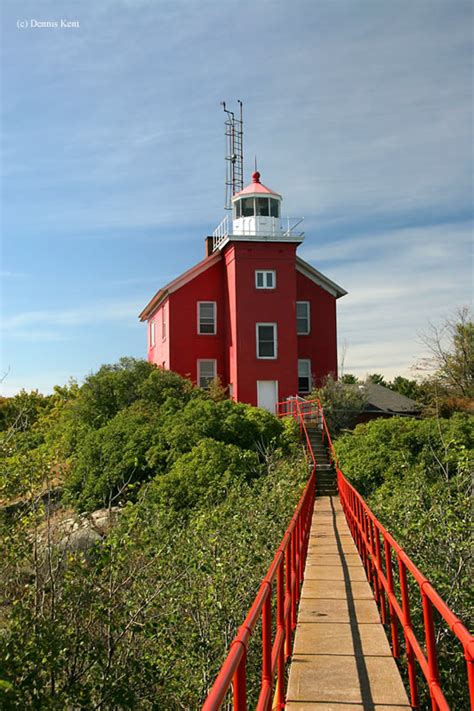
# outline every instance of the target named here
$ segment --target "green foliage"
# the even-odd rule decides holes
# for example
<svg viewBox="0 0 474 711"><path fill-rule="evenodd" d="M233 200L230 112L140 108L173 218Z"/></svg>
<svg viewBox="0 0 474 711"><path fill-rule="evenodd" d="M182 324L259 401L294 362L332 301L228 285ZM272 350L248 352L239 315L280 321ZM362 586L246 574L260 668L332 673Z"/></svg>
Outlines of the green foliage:
<svg viewBox="0 0 474 711"><path fill-rule="evenodd" d="M401 394L418 402L424 402L426 398L426 389L415 380L411 380L401 376L396 376L392 382L388 383L389 388Z"/></svg>
<svg viewBox="0 0 474 711"><path fill-rule="evenodd" d="M18 394L10 398L0 397L0 433L12 428L16 431L24 431L29 429L42 415L46 414L53 404L53 397L40 394L37 390L29 392L21 390Z"/></svg>
<svg viewBox="0 0 474 711"><path fill-rule="evenodd" d="M102 366L98 372L87 377L81 389L80 396L76 403L75 408L81 420L92 427L97 428L104 424L113 417L122 409L129 406L138 399L140 387L144 382L156 369L154 365L145 361L132 358L123 358L116 364Z"/></svg>
<svg viewBox="0 0 474 711"><path fill-rule="evenodd" d="M147 494L151 501L156 501L162 506L178 511L189 512L205 500L209 506L214 506L225 498L239 480L247 481L257 476L261 469L256 453L243 450L234 445L216 441L212 439L202 439L191 451L177 459L166 474L155 479Z"/></svg>
<svg viewBox="0 0 474 711"><path fill-rule="evenodd" d="M359 382L357 377L354 375L349 373L345 373L347 374L342 375L340 379L341 382L345 384L356 384Z"/></svg>
<svg viewBox="0 0 474 711"><path fill-rule="evenodd" d="M333 376L328 376L323 387L315 390L310 394L309 399L319 399L323 408L328 425L331 433L335 435L344 429L353 427L366 402L366 393L363 385L348 385L343 382L334 380Z"/></svg>
<svg viewBox="0 0 474 711"><path fill-rule="evenodd" d="M87 554L63 553L41 538L41 520L37 511L9 526L4 537L3 609L9 611L9 619L0 636L0 707L5 708L80 708L129 709L140 708L189 709L199 708L226 654L232 637L244 618L292 514L307 475L305 459L283 459L276 453L269 455L257 478L253 478L251 457L234 446L208 440L197 446L172 472L185 495L192 497L192 509L181 512L178 507L169 510L169 500L151 494L156 482L142 489L136 503L125 506L119 524L104 542ZM192 480L185 486L185 474L193 474L193 464L206 465L206 457L211 457L227 479L227 491L212 499L211 478L218 482L218 472L209 464L206 476L199 477L193 490ZM250 695L259 678L258 659L251 652L248 663ZM245 474L230 471L242 462ZM33 531L37 531L35 549L30 550ZM220 454L227 461L227 469L222 469Z"/></svg>
<svg viewBox="0 0 474 711"><path fill-rule="evenodd" d="M436 374L439 383L452 395L462 397L474 398L474 324L470 318L468 309L461 309L456 320L447 320L443 327L444 333L439 333L436 342L432 348L438 368ZM451 342L445 348L442 343L442 335L447 335Z"/></svg>
<svg viewBox="0 0 474 711"><path fill-rule="evenodd" d="M458 446L464 447L470 450L474 443L473 420L467 414L458 413L449 420L401 418L379 419L357 426L354 431L338 438L336 449L343 468L347 470L351 480L364 497L369 497L387 480L393 481L402 479L406 472L421 471L428 479L431 475L437 480L440 462L444 462L448 479L456 473L459 460Z"/></svg>
<svg viewBox="0 0 474 711"><path fill-rule="evenodd" d="M70 501L81 509L92 510L127 498L136 484L150 478L155 473L147 458L147 452L155 443L159 435L160 413L153 405L138 401L132 405L123 409L101 428L89 431L78 445L66 483Z"/></svg>
<svg viewBox="0 0 474 711"><path fill-rule="evenodd" d="M387 383L383 375L378 373L375 373L367 375L367 381L372 383L381 385L386 387Z"/></svg>
<svg viewBox="0 0 474 711"><path fill-rule="evenodd" d="M156 370L140 385L140 397L132 405L125 407L99 427L83 429L75 444L65 485L70 503L83 510L92 510L111 502L135 497L139 485L156 476L169 475L167 481L175 481L181 466L189 472L189 457L182 461L183 456L195 450L202 441L222 442L245 451L250 450L254 455L247 460L262 458L267 450L277 447L288 448L288 435L282 422L266 411L226 400L211 401L203 391L190 388L186 381L173 373ZM172 395L175 384L176 398ZM245 458L241 452L242 466ZM183 501L188 499L183 493Z"/></svg>

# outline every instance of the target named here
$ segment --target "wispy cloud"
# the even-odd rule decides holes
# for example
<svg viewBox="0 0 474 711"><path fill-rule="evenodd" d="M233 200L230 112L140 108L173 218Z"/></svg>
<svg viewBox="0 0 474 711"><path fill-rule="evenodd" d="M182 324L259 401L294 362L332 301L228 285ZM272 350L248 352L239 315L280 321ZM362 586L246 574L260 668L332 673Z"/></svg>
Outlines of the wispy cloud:
<svg viewBox="0 0 474 711"><path fill-rule="evenodd" d="M1 270L0 273L0 278L11 279L21 279L25 278L29 275L27 273L21 272L11 271L5 270Z"/></svg>
<svg viewBox="0 0 474 711"><path fill-rule="evenodd" d="M351 239L345 251L342 242L321 251L327 259L335 259L333 267L339 281L350 293L338 302L340 342L347 342L345 369L361 375L371 371L384 372L390 377L399 374L412 375L411 368L425 351L420 339L420 333L430 321L441 322L449 312L469 301L472 290L472 276L466 265L470 259L470 232L468 224L457 224L402 230Z"/></svg>
<svg viewBox="0 0 474 711"><path fill-rule="evenodd" d="M130 325L136 325L136 320L140 305L137 301L110 301L104 300L92 303L86 303L75 308L63 309L35 310L18 313L3 318L3 328L8 333L17 333L24 334L24 328L43 326L49 327L54 326L63 327L88 326L114 321L121 321Z"/></svg>

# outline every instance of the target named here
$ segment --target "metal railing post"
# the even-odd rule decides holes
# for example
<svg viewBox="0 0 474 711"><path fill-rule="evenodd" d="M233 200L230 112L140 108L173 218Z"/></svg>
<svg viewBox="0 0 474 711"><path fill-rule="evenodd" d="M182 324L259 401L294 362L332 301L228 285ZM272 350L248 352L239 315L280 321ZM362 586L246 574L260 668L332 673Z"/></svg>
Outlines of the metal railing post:
<svg viewBox="0 0 474 711"><path fill-rule="evenodd" d="M286 636L284 620L285 591L284 580L284 572L283 567L284 557L282 556L278 569L277 576L277 633L279 632L282 638L281 646L278 654L277 669L277 693L276 700L278 709L283 709L285 700L285 654Z"/></svg>
<svg viewBox="0 0 474 711"><path fill-rule="evenodd" d="M425 640L428 664L429 674L428 682L432 707L432 711L438 711L438 705L434 697L434 686L439 687L439 672L437 662L437 656L432 609L432 605L425 592L422 586L421 590L423 613L425 632Z"/></svg>
<svg viewBox="0 0 474 711"><path fill-rule="evenodd" d="M243 654L233 678L233 707L234 711L247 711L246 684L246 651L244 648Z"/></svg>
<svg viewBox="0 0 474 711"><path fill-rule="evenodd" d="M386 565L386 571L388 590L388 595L389 603L388 601L391 630L392 653L395 658L399 658L398 624L396 615L391 596L395 596L393 578L391 550L388 540L384 537L384 542Z"/></svg>
<svg viewBox="0 0 474 711"><path fill-rule="evenodd" d="M408 585L405 565L402 560L398 557L399 572L402 603L403 625L407 659L411 703L412 707L417 708L419 704L418 692L413 648L410 640L409 635L412 630Z"/></svg>
<svg viewBox="0 0 474 711"><path fill-rule="evenodd" d="M272 586L268 582L268 593L263 605L262 614L262 692L264 692L266 697L271 697L272 681L272 646L271 641L272 631L271 598Z"/></svg>

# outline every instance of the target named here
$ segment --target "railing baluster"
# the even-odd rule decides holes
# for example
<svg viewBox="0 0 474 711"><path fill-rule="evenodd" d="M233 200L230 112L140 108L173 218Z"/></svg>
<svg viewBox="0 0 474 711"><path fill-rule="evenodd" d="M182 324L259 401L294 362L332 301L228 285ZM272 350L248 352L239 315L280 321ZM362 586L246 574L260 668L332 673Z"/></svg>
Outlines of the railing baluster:
<svg viewBox="0 0 474 711"><path fill-rule="evenodd" d="M380 540L380 533L374 522L375 530L376 559L378 568L378 572L382 573L383 571L381 551ZM380 598L380 606L382 622L384 625L386 622L386 600L384 587L381 583L380 586L379 592Z"/></svg>
<svg viewBox="0 0 474 711"><path fill-rule="evenodd" d="M432 706L432 711L438 711L439 707L434 697L434 685L439 686L439 674L437 662L437 657L432 609L432 604L422 587L421 589L423 615L425 630L425 640L429 672L429 677L428 681Z"/></svg>
<svg viewBox="0 0 474 711"><path fill-rule="evenodd" d="M267 597L264 602L262 612L262 689L265 693L266 698L271 697L272 681L272 666L271 659L272 645L271 640L272 630L271 597L272 588L269 582Z"/></svg>
<svg viewBox="0 0 474 711"><path fill-rule="evenodd" d="M291 545L288 541L285 552L285 608L288 602L288 612L285 623L286 630L285 635L285 657L287 661L291 654L291 643L292 635L291 616L292 604L291 581L292 560L291 551Z"/></svg>
<svg viewBox="0 0 474 711"><path fill-rule="evenodd" d="M244 648L243 654L234 676L233 683L233 705L234 711L247 711L246 684L246 651Z"/></svg>
<svg viewBox="0 0 474 711"><path fill-rule="evenodd" d="M285 649L286 641L285 637L286 633L285 628L284 610L285 598L284 573L284 569L283 565L284 557L282 556L278 569L277 576L277 633L279 632L282 637L282 643L278 654L277 671L277 695L276 700L278 709L283 709L285 700Z"/></svg>
<svg viewBox="0 0 474 711"><path fill-rule="evenodd" d="M384 537L384 542L386 565L387 585L388 583L389 612L391 628L391 633L392 653L395 658L399 658L398 622L397 618L391 597L391 595L395 595L394 589L392 565L391 550L388 540Z"/></svg>
<svg viewBox="0 0 474 711"><path fill-rule="evenodd" d="M399 556L398 558L399 572L401 591L402 604L403 624L408 670L411 703L412 707L417 708L419 703L415 664L414 659L414 654L410 640L407 633L412 630L409 595L408 585L405 565Z"/></svg>

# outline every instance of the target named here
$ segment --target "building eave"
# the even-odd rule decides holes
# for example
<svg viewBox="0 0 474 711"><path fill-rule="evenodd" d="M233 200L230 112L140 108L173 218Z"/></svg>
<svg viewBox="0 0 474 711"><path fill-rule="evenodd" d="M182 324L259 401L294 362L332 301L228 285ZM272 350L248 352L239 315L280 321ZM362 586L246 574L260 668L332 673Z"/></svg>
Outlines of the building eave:
<svg viewBox="0 0 474 711"><path fill-rule="evenodd" d="M301 273L333 296L337 299L347 294L348 292L313 267L308 263L299 257L296 257L296 270Z"/></svg>
<svg viewBox="0 0 474 711"><path fill-rule="evenodd" d="M222 254L219 252L215 252L211 256L207 257L196 265L163 287L158 290L139 315L140 321L145 321L150 318L159 306L162 303L173 293L198 276L222 259Z"/></svg>

